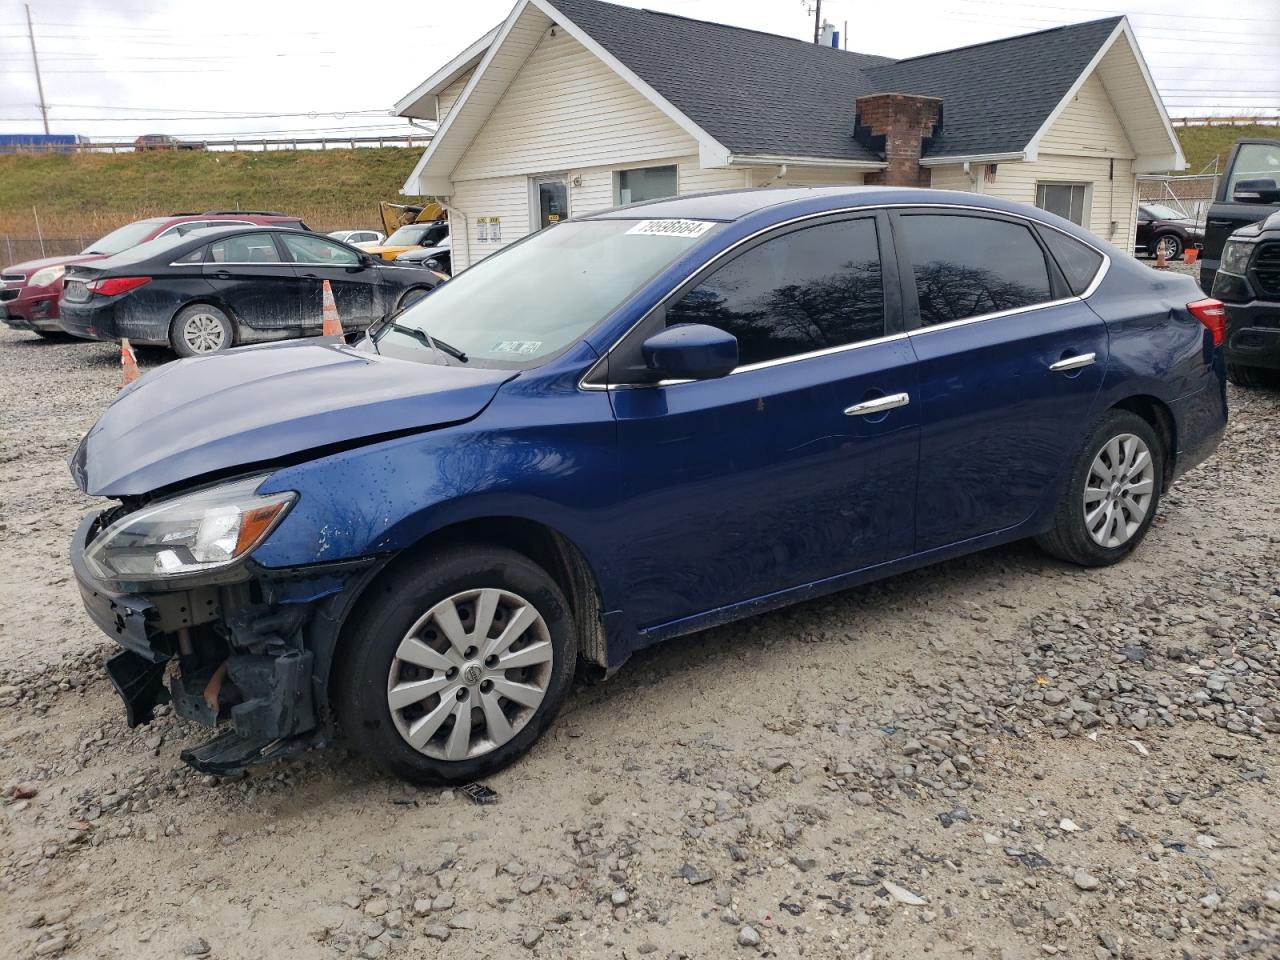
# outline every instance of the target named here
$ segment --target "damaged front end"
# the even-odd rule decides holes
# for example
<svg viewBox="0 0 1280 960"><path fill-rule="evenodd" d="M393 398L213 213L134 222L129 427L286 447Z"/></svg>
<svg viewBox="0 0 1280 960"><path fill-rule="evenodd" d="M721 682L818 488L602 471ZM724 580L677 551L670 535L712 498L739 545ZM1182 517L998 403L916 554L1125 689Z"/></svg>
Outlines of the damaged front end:
<svg viewBox="0 0 1280 960"><path fill-rule="evenodd" d="M84 520L70 549L73 568L88 615L124 649L107 659L106 671L122 699L130 727L151 722L156 705L171 702L177 715L225 731L204 744L182 751L182 759L201 772L225 775L323 743L332 738L333 722L326 695L328 669L339 629L356 594L380 564L376 559L283 570L265 569L248 558L293 502L288 496L256 497L258 477L148 504L129 503Z"/></svg>

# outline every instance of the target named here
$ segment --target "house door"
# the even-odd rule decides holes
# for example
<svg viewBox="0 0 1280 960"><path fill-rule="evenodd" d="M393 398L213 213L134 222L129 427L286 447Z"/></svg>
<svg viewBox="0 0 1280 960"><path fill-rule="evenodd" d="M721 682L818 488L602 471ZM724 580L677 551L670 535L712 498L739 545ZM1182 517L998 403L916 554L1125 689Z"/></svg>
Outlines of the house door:
<svg viewBox="0 0 1280 960"><path fill-rule="evenodd" d="M563 176L534 177L531 181L532 220L536 225L536 229L540 230L568 219L569 211L567 179Z"/></svg>

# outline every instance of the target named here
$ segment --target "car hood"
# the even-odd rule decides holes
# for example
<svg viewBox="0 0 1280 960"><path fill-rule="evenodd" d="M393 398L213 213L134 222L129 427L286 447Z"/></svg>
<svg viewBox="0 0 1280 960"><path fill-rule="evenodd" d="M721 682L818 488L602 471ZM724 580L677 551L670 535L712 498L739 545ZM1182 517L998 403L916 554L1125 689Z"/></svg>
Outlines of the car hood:
<svg viewBox="0 0 1280 960"><path fill-rule="evenodd" d="M170 362L122 391L82 441L69 463L79 489L96 496L122 497L148 493L209 474L266 463L314 449L461 422L477 416L515 371L435 365L383 357L331 341L316 340L248 347L213 356Z"/></svg>
<svg viewBox="0 0 1280 960"><path fill-rule="evenodd" d="M400 263L413 262L422 262L445 253L451 252L451 247L437 246L411 248L398 255L395 260Z"/></svg>
<svg viewBox="0 0 1280 960"><path fill-rule="evenodd" d="M3 273L24 273L28 275L46 267L80 263L103 259L103 255L93 255L77 254L42 258L9 265L3 268Z"/></svg>

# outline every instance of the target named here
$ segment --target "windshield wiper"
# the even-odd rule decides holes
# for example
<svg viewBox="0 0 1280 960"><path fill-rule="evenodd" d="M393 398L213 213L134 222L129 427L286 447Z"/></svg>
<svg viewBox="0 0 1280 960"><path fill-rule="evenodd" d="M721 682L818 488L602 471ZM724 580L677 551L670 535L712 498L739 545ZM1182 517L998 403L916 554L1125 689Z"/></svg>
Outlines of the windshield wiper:
<svg viewBox="0 0 1280 960"><path fill-rule="evenodd" d="M461 350L435 337L422 330L398 323L389 319L383 319L375 324L375 328L370 335L371 339L384 328L388 328L412 337L428 348L442 352L464 364L469 360L467 354Z"/></svg>

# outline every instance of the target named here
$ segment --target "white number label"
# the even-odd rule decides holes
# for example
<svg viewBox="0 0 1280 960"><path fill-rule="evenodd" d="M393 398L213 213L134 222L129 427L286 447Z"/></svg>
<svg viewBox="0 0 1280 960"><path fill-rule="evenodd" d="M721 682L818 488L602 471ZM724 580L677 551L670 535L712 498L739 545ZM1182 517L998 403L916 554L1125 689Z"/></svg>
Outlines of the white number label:
<svg viewBox="0 0 1280 960"><path fill-rule="evenodd" d="M714 222L680 219L665 219L661 220L643 220L626 232L629 234L696 238L701 236L715 225Z"/></svg>

